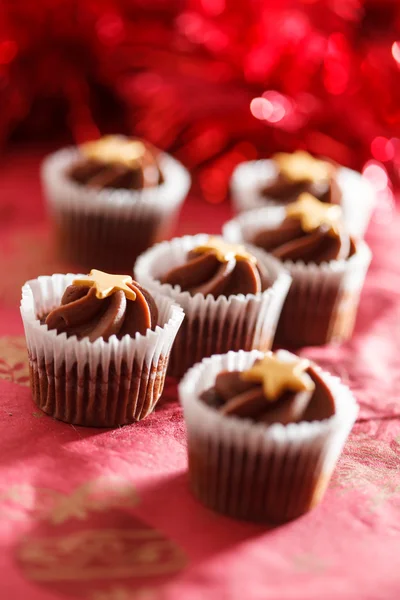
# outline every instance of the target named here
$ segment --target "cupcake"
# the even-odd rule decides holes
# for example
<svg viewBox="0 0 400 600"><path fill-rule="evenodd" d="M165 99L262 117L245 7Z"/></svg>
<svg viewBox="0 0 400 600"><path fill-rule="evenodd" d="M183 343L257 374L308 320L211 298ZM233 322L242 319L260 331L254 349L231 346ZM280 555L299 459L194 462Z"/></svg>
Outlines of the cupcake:
<svg viewBox="0 0 400 600"><path fill-rule="evenodd" d="M262 353L258 351L240 352L211 356L190 369L179 386L179 395L183 408L187 431L190 486L195 496L208 507L225 515L240 519L277 524L297 518L316 506L322 499L343 446L357 416L358 407L350 391L338 380L308 361L285 351Z"/></svg>
<svg viewBox="0 0 400 600"><path fill-rule="evenodd" d="M349 234L341 218L341 207L319 201L305 192L295 202L283 207L265 208L248 212L229 222L223 227L223 236L232 243L251 243L279 259L292 276L293 281L283 308L279 322L275 341L280 346L293 347L324 344L330 342L341 342L350 338L353 331L361 290L371 259L371 253L367 245Z"/></svg>
<svg viewBox="0 0 400 600"><path fill-rule="evenodd" d="M337 168L333 163L315 158L303 151L298 151L291 154L287 153L278 153L272 157L276 170L276 176L260 189L261 195L272 203L285 204L292 202L302 193L308 192L321 201L331 203L340 203L342 193L336 181L337 175Z"/></svg>
<svg viewBox="0 0 400 600"><path fill-rule="evenodd" d="M290 284L290 278L278 261L255 248L226 244L221 238L201 234L194 236L187 236L157 245L143 254L135 264L135 276L139 283L151 291L165 295L181 305L186 316L172 352L169 373L179 378L190 367L204 357L233 350L270 349L272 344L279 315Z"/></svg>
<svg viewBox="0 0 400 600"><path fill-rule="evenodd" d="M87 267L91 266L121 272L131 270L137 256L148 247L168 235L190 186L190 176L184 167L173 158L140 139L117 136L106 136L96 141L87 143L75 148L65 148L51 155L43 162L42 175L43 184L55 230L55 237L60 256L69 263Z"/></svg>
<svg viewBox="0 0 400 600"><path fill-rule="evenodd" d="M301 193L309 193L321 201L341 205L343 212L343 219L350 233L357 237L363 237L367 228L375 202L375 195L370 183L357 172L336 165L329 161L317 159L303 151L298 151L291 154L285 153L278 153L269 160L251 161L240 164L233 173L231 183L232 197L235 209L239 212L264 207L284 206L294 201Z"/></svg>
<svg viewBox="0 0 400 600"><path fill-rule="evenodd" d="M27 282L22 289L21 313L27 342L31 385L34 400L40 409L59 420L78 425L104 427L113 427L141 420L153 410L162 393L171 347L184 316L182 309L167 298L151 294L128 276L112 275L93 269L89 276L57 275L43 277Z"/></svg>

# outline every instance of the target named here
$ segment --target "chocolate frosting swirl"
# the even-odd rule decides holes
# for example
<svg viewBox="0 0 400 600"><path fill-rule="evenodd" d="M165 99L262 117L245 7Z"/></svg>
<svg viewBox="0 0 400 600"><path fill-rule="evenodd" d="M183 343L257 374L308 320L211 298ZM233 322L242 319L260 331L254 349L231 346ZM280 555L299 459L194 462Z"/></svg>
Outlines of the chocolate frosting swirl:
<svg viewBox="0 0 400 600"><path fill-rule="evenodd" d="M329 181L315 182L311 182L307 180L299 181L292 181L280 172L275 179L270 183L263 187L262 191L262 195L278 201L283 204L291 202L302 193L306 192L311 194L319 200L326 203L339 204L341 199L341 192L336 180L332 177Z"/></svg>
<svg viewBox="0 0 400 600"><path fill-rule="evenodd" d="M105 188L138 190L156 186L163 183L163 176L158 163L158 159L159 151L150 144L141 140L132 139L133 143L135 140L143 146L143 153L130 164L123 160L122 155L120 161L112 161L102 160L88 156L83 153L81 158L77 162L73 164L69 171L69 177L79 184L95 188Z"/></svg>
<svg viewBox="0 0 400 600"><path fill-rule="evenodd" d="M186 263L169 271L161 278L161 282L174 286L179 285L182 291L187 291L192 295L200 293L205 296L210 294L216 297L223 295L227 297L231 295L243 294L243 295L259 293L272 285L267 272L260 263L245 259L232 258L222 263L212 250L200 254L194 251L188 253Z"/></svg>
<svg viewBox="0 0 400 600"><path fill-rule="evenodd" d="M78 339L87 338L92 342L99 338L103 338L105 342L114 334L119 339L126 335L133 337L138 333L145 334L147 329L154 329L158 319L158 310L155 302L149 292L134 282L128 285L136 294L136 301L128 300L123 291L119 290L104 299L97 298L95 288L73 285L67 287L61 300L61 305L51 311L43 321L47 324L49 330L56 330L58 334L65 332L68 337L75 335Z"/></svg>
<svg viewBox="0 0 400 600"><path fill-rule="evenodd" d="M307 263L311 262L317 264L334 260L344 260L350 258L356 250L354 241L341 225L338 230L338 235L331 234L328 226L322 225L313 231L305 233L299 220L292 218L286 218L277 228L258 231L252 240L253 244L262 248L281 260L300 261Z"/></svg>
<svg viewBox="0 0 400 600"><path fill-rule="evenodd" d="M281 394L277 400L271 402L265 398L261 383L245 381L241 378L241 372L237 371L232 372L224 371L217 376L214 387L205 391L200 398L207 404L215 408L224 415L247 419L268 425L275 423L287 424L303 421L323 420L332 416L335 412L335 406L333 396L325 383L313 367L309 367L306 372L314 382L316 388L311 392L296 392L287 391Z"/></svg>

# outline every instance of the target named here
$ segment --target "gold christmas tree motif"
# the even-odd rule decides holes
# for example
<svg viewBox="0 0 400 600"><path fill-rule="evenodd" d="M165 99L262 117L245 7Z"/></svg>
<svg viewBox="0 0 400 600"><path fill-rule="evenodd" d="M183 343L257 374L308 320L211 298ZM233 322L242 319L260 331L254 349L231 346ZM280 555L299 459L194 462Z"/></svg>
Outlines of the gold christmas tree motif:
<svg viewBox="0 0 400 600"><path fill-rule="evenodd" d="M178 571L185 565L185 556L177 545L163 536L156 530L128 526L123 529L109 528L97 529L88 529L67 533L57 536L25 539L18 550L18 559L29 579L36 581L84 581L141 578L161 575ZM153 546L151 560L149 560L149 547ZM143 548L146 548L147 558L143 560Z"/></svg>
<svg viewBox="0 0 400 600"><path fill-rule="evenodd" d="M137 505L139 500L134 486L130 483L118 477L103 477L82 484L70 493L65 493L47 488L35 487L25 484L16 484L0 490L0 519L23 520L29 518L47 521L53 525L58 525L72 519L83 521L87 520L91 513L104 511L114 508L131 508Z"/></svg>
<svg viewBox="0 0 400 600"><path fill-rule="evenodd" d="M225 263L235 258L237 260L244 260L249 261L255 264L257 261L256 257L246 250L245 246L238 244L230 244L226 242L221 238L210 236L207 242L194 248L192 251L199 254L212 252L220 262Z"/></svg>
<svg viewBox="0 0 400 600"><path fill-rule="evenodd" d="M125 587L118 586L105 590L100 590L93 593L90 600L156 600L157 596L157 592L149 588L139 588L131 590Z"/></svg>
<svg viewBox="0 0 400 600"><path fill-rule="evenodd" d="M289 361L281 359L275 354L266 354L264 358L255 362L251 368L241 374L242 380L249 381L258 382L262 384L265 397L267 400L274 401L278 399L283 392L289 391L297 392L314 390L315 385L311 378L305 371L310 366L310 362L306 359L295 358Z"/></svg>
<svg viewBox="0 0 400 600"><path fill-rule="evenodd" d="M0 520L22 521L31 518L40 520L45 517L59 498L61 494L51 489L38 487L38 489L28 484L14 484L0 490Z"/></svg>
<svg viewBox="0 0 400 600"><path fill-rule="evenodd" d="M340 206L328 203L321 202L309 193L302 193L295 202L289 204L286 208L286 216L300 221L303 232L311 232L322 226L327 226L329 235L339 236L339 227L341 222L342 210Z"/></svg>
<svg viewBox="0 0 400 600"><path fill-rule="evenodd" d="M0 338L0 381L1 379L24 386L29 386L29 373L28 358L25 337L13 337L8 337Z"/></svg>
<svg viewBox="0 0 400 600"><path fill-rule="evenodd" d="M279 172L291 181L296 182L308 181L313 182L319 182L328 180L332 172L332 165L326 161L316 159L307 152L299 150L293 153L279 153L274 155L273 159L278 166Z"/></svg>
<svg viewBox="0 0 400 600"><path fill-rule="evenodd" d="M55 525L63 523L70 519L86 520L91 512L100 512L111 508L132 507L138 503L138 499L136 491L133 485L128 482L115 478L104 477L90 482L85 483L77 488L70 494L61 496L48 513L48 520Z"/></svg>
<svg viewBox="0 0 400 600"><path fill-rule="evenodd" d="M111 295L117 291L123 291L127 299L134 301L136 298L136 293L126 284L132 284L133 281L131 276L127 275L123 275L109 274L96 269L92 269L88 277L74 280L72 285L87 287L95 287L96 291L96 297L99 299L103 299Z"/></svg>
<svg viewBox="0 0 400 600"><path fill-rule="evenodd" d="M128 167L133 167L137 162L145 153L146 149L144 144L140 140L127 138L123 136L111 135L102 137L98 140L81 144L80 149L85 156L90 159L106 163L112 163L122 164Z"/></svg>

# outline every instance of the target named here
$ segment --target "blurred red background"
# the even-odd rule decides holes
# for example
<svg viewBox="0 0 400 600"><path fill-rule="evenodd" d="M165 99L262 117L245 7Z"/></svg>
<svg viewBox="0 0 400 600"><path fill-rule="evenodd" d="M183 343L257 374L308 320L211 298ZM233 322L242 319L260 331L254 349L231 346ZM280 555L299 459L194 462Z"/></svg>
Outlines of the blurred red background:
<svg viewBox="0 0 400 600"><path fill-rule="evenodd" d="M387 188L388 176L396 188L400 171L400 3L394 0L39 0L29 3L22 0L3 0L0 6L0 142L4 145L29 141L59 144L82 141L106 132L134 133L177 155L192 171L203 198L214 204L226 198L230 173L239 161L270 155L275 150L303 147L317 154L327 155L341 163L365 171L380 192L382 201L391 202L391 191Z"/></svg>

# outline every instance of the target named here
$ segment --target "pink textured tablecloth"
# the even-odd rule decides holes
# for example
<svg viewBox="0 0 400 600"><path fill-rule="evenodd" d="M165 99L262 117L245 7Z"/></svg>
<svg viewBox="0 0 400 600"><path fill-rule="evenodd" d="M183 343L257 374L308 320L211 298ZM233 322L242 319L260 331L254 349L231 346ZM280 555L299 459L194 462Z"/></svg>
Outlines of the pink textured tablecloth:
<svg viewBox="0 0 400 600"><path fill-rule="evenodd" d="M5 599L54 600L72 598L91 600L331 600L395 600L400 598L400 339L400 215L394 213L389 221L372 223L367 237L375 256L365 285L354 339L342 347L306 349L303 353L342 378L353 390L361 406L361 413L347 444L323 503L315 511L286 526L270 529L230 520L205 509L191 497L186 480L186 448L184 426L173 380L169 381L157 411L142 423L111 431L74 427L44 416L33 404L28 383L28 370L19 306L20 288L25 279L65 269L53 259L38 176L39 154L21 153L4 158L0 170L0 375L0 597ZM217 231L230 214L228 206L205 206L199 199L190 198L183 211L178 232Z"/></svg>

